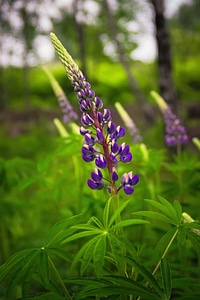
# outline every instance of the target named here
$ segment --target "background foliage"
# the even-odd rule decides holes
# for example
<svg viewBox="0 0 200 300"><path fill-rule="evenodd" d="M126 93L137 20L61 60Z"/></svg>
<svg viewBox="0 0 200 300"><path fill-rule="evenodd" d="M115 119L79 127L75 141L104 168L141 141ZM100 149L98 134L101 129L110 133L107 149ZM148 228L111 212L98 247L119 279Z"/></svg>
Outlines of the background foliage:
<svg viewBox="0 0 200 300"><path fill-rule="evenodd" d="M50 229L56 222L60 222L56 230L66 225L60 220L67 219L72 222L86 223L92 216L101 219L107 198L106 191L90 191L85 183L91 172L91 166L84 163L81 157L82 138L75 134L65 125L70 134L66 139L60 137L53 123L55 117L63 119L48 79L41 67L37 52L38 36L49 36L50 26L45 30L39 21L46 19L45 10L49 5L49 1L43 1L43 10L38 3L17 1L2 1L1 13L1 29L0 48L5 50L5 40L11 40L10 45L18 45L18 40L23 46L23 51L15 54L22 62L16 66L13 62L13 48L6 49L9 63L5 63L5 57L1 58L0 75L0 103L1 107L0 152L0 259L1 265L15 253L14 262L21 262L21 257L27 257L27 265L21 277L31 276L30 257L35 258L36 270L41 263L41 279L34 278L29 295L38 295L49 289L49 277L53 282L55 274L48 275L53 265L47 267L47 257L51 258L67 284L72 287L70 292L74 293L80 290L80 286L87 285L82 281L68 282L69 278L80 276L80 264L70 272L70 261L84 243L81 239L53 250L50 246L47 252L40 249L52 238ZM195 220L199 220L200 175L199 152L192 139L179 158L172 149L165 148L164 139L164 127L162 118L149 92L158 89L156 60L151 62L135 61L129 57L132 72L148 104L152 107L155 114L151 124L145 117L135 95L131 90L124 71L115 54L115 49L111 48L112 55L105 51L111 42L105 24L103 7L101 5L94 23L88 13L82 7L78 7L79 14L84 12L89 18L82 18L89 21L76 21L77 7L69 8L56 5L56 1L50 1L56 8L53 13L46 9L55 30L70 52L87 74L97 95L103 99L105 107L110 107L116 123L123 124L113 105L117 101L122 103L136 123L142 136L147 152L138 144L132 144L133 161L129 167L140 176L140 182L122 214L123 220L132 218L139 211L160 211L154 203L143 199L151 199L159 203L159 196L165 197L177 212L178 206L174 200L181 204L182 210L188 213ZM200 137L199 128L199 65L200 61L199 50L199 2L194 0L189 4L184 5L168 20L171 45L174 81L179 101L179 114L187 127L191 137ZM181 227L177 239L172 245L167 256L173 274L172 298L189 299L199 299L199 236L185 226ZM166 245L174 233L176 223L165 223L141 213L140 216L152 224L130 226L124 229L125 236L134 245L146 267L152 270L156 263L152 259L156 247L157 258L163 252L162 244ZM129 1L123 1L115 15L126 51L130 55L137 45L136 41L131 39L138 33L134 30L126 31L127 25L137 15L137 11L150 9L147 2L143 5L133 2L135 14L130 15ZM66 93L75 110L80 114L77 102L62 66L58 63L49 62L48 66ZM8 272L7 284L12 280L8 290L8 299L19 299L22 295L20 274L18 283ZM169 272L168 263L163 261L161 270L156 276L157 281L166 283L165 292L169 296L170 283L166 284ZM106 286L111 290L113 283L112 278L105 281L91 279L90 285L94 288L99 283L99 296ZM87 264L81 266L82 274L86 269L86 275L93 276L95 271ZM150 278L149 272L139 269L139 281ZM5 299L5 281L0 287L0 298ZM127 258L129 265L137 269L135 261L131 258ZM20 21L18 26L13 24L8 14ZM79 41L81 32L84 37L83 46ZM28 290L28 282L23 291L24 296ZM55 299L54 290L48 299ZM122 203L127 199L124 195L120 197ZM131 143L131 137L127 135L127 142ZM85 56L80 56L84 49Z"/></svg>

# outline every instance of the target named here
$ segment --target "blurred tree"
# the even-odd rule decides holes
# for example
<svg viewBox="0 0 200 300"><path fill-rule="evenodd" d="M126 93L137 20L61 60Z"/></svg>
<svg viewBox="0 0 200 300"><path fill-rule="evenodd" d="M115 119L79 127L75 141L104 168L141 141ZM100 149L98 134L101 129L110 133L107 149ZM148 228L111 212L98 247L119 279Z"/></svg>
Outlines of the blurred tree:
<svg viewBox="0 0 200 300"><path fill-rule="evenodd" d="M177 11L172 17L169 21L170 29L170 33L172 40L172 49L173 53L178 59L185 60L193 56L198 56L199 54L200 36L199 31L200 33L200 0L192 0L191 2L182 4Z"/></svg>
<svg viewBox="0 0 200 300"><path fill-rule="evenodd" d="M125 71L130 87L132 91L136 96L136 98L140 105L142 105L143 111L147 119L152 122L154 118L154 114L151 108L148 104L142 91L139 87L137 82L132 72L131 67L131 62L130 53L136 48L136 44L130 38L130 31L118 29L117 23L121 24L123 19L126 25L129 20L133 21L134 17L134 9L130 11L130 4L134 5L134 1L126 1L128 0L119 1L118 10L113 11L111 4L108 0L104 0L103 5L104 13L106 17L108 26L108 30L111 40L115 46L115 50L118 56L119 61L123 67ZM132 47L130 47L130 41L132 41ZM116 20L114 14L114 13L116 13ZM130 14L131 11L131 16Z"/></svg>
<svg viewBox="0 0 200 300"><path fill-rule="evenodd" d="M150 0L153 6L155 18L155 31L157 44L158 56L158 68L160 93L161 95L172 109L176 112L177 110L177 97L172 76L172 65L170 49L170 42L166 20L165 15L164 0Z"/></svg>
<svg viewBox="0 0 200 300"><path fill-rule="evenodd" d="M43 17L48 15L48 11L46 9L47 5L53 6L54 1L48 0L44 0L41 4L36 1L28 0L12 0L8 1L4 0L1 0L0 11L1 28L0 47L1 52L0 71L0 76L3 77L2 69L3 65L13 65L12 57L15 57L15 65L22 66L23 76L23 86L24 106L28 107L32 104L30 103L29 80L29 67L37 62L37 58L36 60L37 55L35 45L35 40L39 35L46 34L45 28L41 26ZM1 98L1 105L3 106L4 101ZM8 98L5 94L4 92L4 98ZM0 86L1 92L3 88Z"/></svg>

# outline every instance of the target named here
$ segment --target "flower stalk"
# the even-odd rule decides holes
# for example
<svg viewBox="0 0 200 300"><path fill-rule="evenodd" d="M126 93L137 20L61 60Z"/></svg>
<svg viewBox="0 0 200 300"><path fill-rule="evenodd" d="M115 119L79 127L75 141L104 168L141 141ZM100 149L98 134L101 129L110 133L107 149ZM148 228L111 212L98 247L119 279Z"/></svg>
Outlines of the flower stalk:
<svg viewBox="0 0 200 300"><path fill-rule="evenodd" d="M95 93L91 88L90 83L86 81L85 77L70 55L58 39L55 34L51 33L50 36L53 44L66 71L68 77L73 87L79 103L82 114L81 121L82 125L80 129L80 134L84 136L84 144L82 147L82 157L85 162L90 162L94 161L96 166L93 173L91 171L91 177L87 182L88 186L92 189L100 190L106 187L111 196L116 195L122 188L127 195L134 193L134 186L138 183L139 177L136 173L133 177L132 172L123 174L121 178L121 183L117 184L119 177L117 173L117 165L120 163L129 163L132 158L129 145L126 145L123 141L120 145L119 140L123 138L125 134L125 129L120 126L116 126L112 119L110 110L106 108L103 109L103 102ZM107 169L107 175L104 176L103 171Z"/></svg>

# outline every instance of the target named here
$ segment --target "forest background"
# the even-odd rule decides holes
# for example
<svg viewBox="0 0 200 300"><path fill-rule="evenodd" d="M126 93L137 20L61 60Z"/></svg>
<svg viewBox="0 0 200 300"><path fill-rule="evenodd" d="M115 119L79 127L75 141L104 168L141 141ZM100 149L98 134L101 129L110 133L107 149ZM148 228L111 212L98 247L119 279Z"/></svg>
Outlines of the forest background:
<svg viewBox="0 0 200 300"><path fill-rule="evenodd" d="M54 31L78 64L99 97L103 99L105 106L110 108L117 123L122 122L113 104L118 101L125 107L137 125L145 143L148 147L156 149L158 165L162 149L166 150L163 121L159 109L150 95L151 90L158 91L186 125L191 140L187 146L187 151L192 155L198 155L198 150L192 142L192 137L200 137L200 74L199 70L200 60L199 46L200 42L200 0L192 0L179 6L173 15L166 16L164 6L169 1L139 1L135 0L111 1L80 0L66 1L46 0L42 1L18 0L7 1L1 0L0 15L1 24L0 45L0 123L0 185L0 263L4 262L11 254L26 247L39 244L50 227L65 216L81 211L84 205L80 203L66 205L65 196L74 200L76 188L69 190L67 183L69 173L73 170L68 157L73 150L74 145L59 148L60 138L53 121L54 117L62 120L62 114L48 78L41 66L45 65L53 74L63 89L76 112L80 115L78 104L64 70L57 57L53 57L54 49L50 42L49 33ZM150 27L154 34L156 49L156 57L147 61L136 59L134 55L138 48L138 37L142 34L147 34ZM79 160L82 167L81 155L78 148L74 148ZM197 204L189 211L197 217ZM96 209L94 203L88 203L89 210ZM68 175L63 173L63 166L67 169ZM170 78L167 84L163 78ZM174 152L170 149L167 149L170 155ZM86 188L85 195L90 194ZM44 51L39 52L40 46Z"/></svg>

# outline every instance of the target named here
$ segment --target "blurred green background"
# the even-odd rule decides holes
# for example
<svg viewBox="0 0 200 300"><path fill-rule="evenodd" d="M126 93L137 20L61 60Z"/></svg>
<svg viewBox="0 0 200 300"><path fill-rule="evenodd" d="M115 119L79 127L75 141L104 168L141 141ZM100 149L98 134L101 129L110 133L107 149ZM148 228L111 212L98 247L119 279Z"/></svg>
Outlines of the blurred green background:
<svg viewBox="0 0 200 300"><path fill-rule="evenodd" d="M147 147L151 148L152 164L140 167L141 154L136 146L133 150L134 154L133 165L134 172L140 172L141 168L147 177L157 173L156 177L173 180L173 176L169 175L165 169L163 178L159 173L164 157L164 153L173 154L165 147L163 120L157 107L150 95L151 90L159 91L158 64L157 56L150 55L153 39L156 54L154 11L151 1L114 1L111 10L117 34L139 93L153 111L153 118L150 122L144 115L144 103L139 101L138 96L133 92L127 79L127 75L119 57L112 34L109 34L110 27L105 10L104 1L38 1L20 0L8 1L2 0L0 10L1 27L0 44L1 59L0 64L0 192L0 264L17 250L40 244L47 231L57 220L84 211L86 218L98 212L102 206L102 193L91 193L85 183L91 171L91 166L82 162L81 153L82 138L72 134L66 143L60 137L53 123L55 117L62 119L62 115L56 98L53 93L49 80L40 66L44 65L48 67L62 87L75 110L80 114L77 101L63 67L56 57L49 36L50 31L55 32L64 45L86 75L96 93L104 102L104 106L110 108L117 123L123 124L114 108L114 104L117 100L126 108L136 124ZM170 10L170 0L165 0L168 14L165 19L170 40L172 73L174 87L177 97L178 108L177 112L187 129L190 137L200 137L200 74L199 70L200 60L200 18L200 2L195 0L180 4L172 14ZM185 192L186 207L197 217L198 205L196 200L195 185L190 194L191 203L186 199L189 192ZM141 186L136 193L136 200L151 196L150 188L144 189L145 181L143 177ZM161 190L164 196L176 197L181 190L168 189L164 185ZM187 169L191 170L197 161L196 158L182 170L183 179L188 180ZM197 149L191 142L186 147L189 155L198 155ZM146 46L146 58L141 58L133 55L139 48L142 53ZM141 38L148 39L149 43L140 46ZM134 201L135 209L141 209L141 205ZM156 187L157 181L152 182Z"/></svg>

